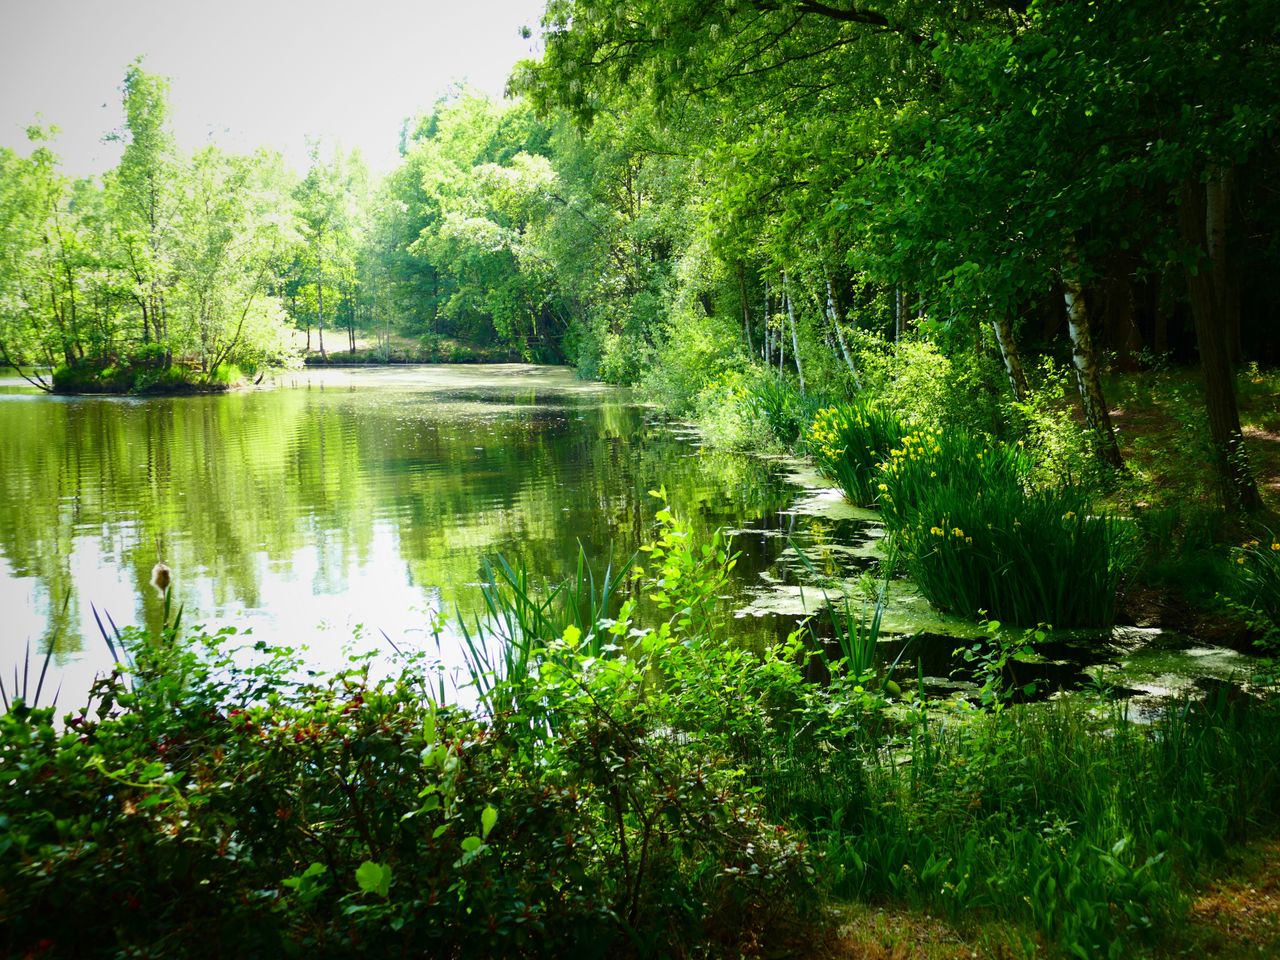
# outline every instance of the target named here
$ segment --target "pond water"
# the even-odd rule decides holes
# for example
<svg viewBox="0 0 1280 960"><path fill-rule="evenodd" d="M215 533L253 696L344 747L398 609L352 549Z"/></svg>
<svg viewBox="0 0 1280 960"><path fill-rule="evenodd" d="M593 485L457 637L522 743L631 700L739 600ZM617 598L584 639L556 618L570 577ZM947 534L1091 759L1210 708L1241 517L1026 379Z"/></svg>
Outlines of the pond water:
<svg viewBox="0 0 1280 960"><path fill-rule="evenodd" d="M314 663L335 666L354 634L420 645L435 614L476 611L484 561L500 555L551 582L571 573L580 546L597 565L625 560L652 535L658 501L648 492L665 484L672 507L703 533L719 527L736 529L743 586L771 566L798 521L786 511L798 494L779 466L744 457L706 454L627 393L577 380L565 369L505 364L498 367L433 366L314 371L285 375L275 388L212 396L154 399L45 397L7 380L0 395L0 670L52 645L60 675L69 690L86 689L93 673L110 663L93 611L108 611L115 622L160 627L163 601L148 580L159 557L174 570L174 603L184 605L186 623L252 628L258 640L311 645ZM744 618L743 635L776 635L786 617Z"/></svg>
<svg viewBox="0 0 1280 960"><path fill-rule="evenodd" d="M691 433L665 421L627 392L579 381L565 369L524 365L357 368L286 374L274 387L218 396L153 399L43 396L15 379L0 380L0 672L52 648L63 708L79 705L95 673L111 663L93 611L109 613L114 622L160 627L163 601L148 581L158 557L174 570L174 601L184 607L184 623L247 628L267 643L310 646L309 660L321 669L339 666L350 644L387 649L381 631L403 646L435 649L428 626L439 614L475 616L485 561L500 556L551 583L572 573L580 546L597 567L626 560L651 536L658 502L648 491L665 486L671 506L702 536L728 529L741 556L735 575L735 631L742 642L761 643L781 637L862 572L875 569L881 534L873 513L851 507L797 464L702 451ZM1111 636L1053 650L1045 680L1074 686L1092 663L1126 664L1157 648L1161 678L1192 677L1208 660L1190 640ZM938 615L904 583L895 583L884 625L892 633L917 635L903 660L941 690L951 682L950 651L977 626ZM445 626L440 657L456 667L462 657L455 625ZM1242 669L1226 650L1213 661L1218 674ZM902 641L888 640L885 656L894 659ZM1190 650L1180 674L1178 650Z"/></svg>

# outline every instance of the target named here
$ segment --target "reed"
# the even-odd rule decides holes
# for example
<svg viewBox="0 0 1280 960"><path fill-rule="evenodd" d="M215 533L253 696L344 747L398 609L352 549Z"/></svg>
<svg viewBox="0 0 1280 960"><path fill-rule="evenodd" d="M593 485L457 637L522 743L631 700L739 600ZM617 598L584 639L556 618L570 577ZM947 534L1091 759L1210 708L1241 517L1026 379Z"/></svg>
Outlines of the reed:
<svg viewBox="0 0 1280 960"><path fill-rule="evenodd" d="M525 566L513 567L503 555L483 563L484 580L481 590L485 610L469 622L458 616L463 642L464 667L483 707L492 715L511 714L519 710L523 697L530 691L543 665L553 660L566 664L574 662L555 649L556 641L572 638L575 655L599 658L610 654L615 636L609 616L621 606L620 593L625 584L631 561L616 569L611 562L598 576L580 545L575 573L540 593Z"/></svg>
<svg viewBox="0 0 1280 960"><path fill-rule="evenodd" d="M6 685L2 674L0 676L0 702L5 712L11 711L20 704L31 709L39 708L46 677L54 653L54 644L51 639L41 661L34 691L31 686L31 645L29 640L26 646L20 673L18 664L14 664L11 690ZM61 686L54 694L50 706L56 706Z"/></svg>

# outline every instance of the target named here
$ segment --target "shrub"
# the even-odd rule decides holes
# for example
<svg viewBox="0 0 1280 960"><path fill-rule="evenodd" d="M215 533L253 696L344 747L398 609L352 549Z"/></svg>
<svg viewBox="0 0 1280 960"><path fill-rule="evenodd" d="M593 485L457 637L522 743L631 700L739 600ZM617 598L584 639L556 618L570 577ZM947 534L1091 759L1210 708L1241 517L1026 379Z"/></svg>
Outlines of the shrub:
<svg viewBox="0 0 1280 960"><path fill-rule="evenodd" d="M1093 483L1102 480L1100 462L1093 451L1089 433L1075 415L1074 385L1069 370L1054 363L1052 359L1045 358L1031 376L1030 392L1023 403L1010 399L1008 404L1010 415L1016 434L1024 439L1026 448L1034 459L1033 480L1045 484L1059 482Z"/></svg>
<svg viewBox="0 0 1280 960"><path fill-rule="evenodd" d="M126 635L138 666L97 684L95 705L57 727L51 711L16 707L0 718L0 764L7 786L0 822L0 954L99 957L348 956L647 956L683 954L689 949L735 956L808 901L811 868L799 833L766 817L724 754L725 736L693 732L685 705L703 705L745 655L710 641L731 556L723 542L699 549L665 512L663 533L648 552L651 588L672 617L656 631L631 631L630 600L608 621L620 575L593 576L584 564L573 581L535 598L524 575L503 563L491 569L490 616L474 626L525 644L521 669L496 669L472 660L485 710L442 704L434 671L416 660L391 679L371 680L367 657L336 675L317 679L286 649L255 643L256 659L227 648L234 631L177 646L169 639Z"/></svg>
<svg viewBox="0 0 1280 960"><path fill-rule="evenodd" d="M710 446L732 450L763 450L775 442L768 424L761 419L755 400L756 381L751 370L728 370L707 383L697 395L693 412L703 437Z"/></svg>
<svg viewBox="0 0 1280 960"><path fill-rule="evenodd" d="M891 344L864 333L858 340L859 363L863 370L865 388L912 429L958 429L985 436L1002 436L1004 419L1000 407L1005 394L1006 379L997 361L986 353L976 353L968 349L959 350L954 357L948 357L939 346L929 340L912 336Z"/></svg>

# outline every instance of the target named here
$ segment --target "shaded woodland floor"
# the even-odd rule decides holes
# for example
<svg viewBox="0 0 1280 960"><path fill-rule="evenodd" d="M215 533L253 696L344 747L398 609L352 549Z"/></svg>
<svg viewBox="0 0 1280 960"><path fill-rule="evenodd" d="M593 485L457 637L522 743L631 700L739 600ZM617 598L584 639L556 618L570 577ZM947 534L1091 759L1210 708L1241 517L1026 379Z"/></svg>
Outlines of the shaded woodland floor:
<svg viewBox="0 0 1280 960"><path fill-rule="evenodd" d="M1196 891L1182 926L1148 955L1161 960L1190 957L1236 960L1280 957L1280 837L1270 837L1237 849ZM838 908L829 934L819 943L803 944L802 939L765 952L765 956L837 960L1007 960L1027 955L1016 931L1002 925L962 930L924 912L858 905Z"/></svg>

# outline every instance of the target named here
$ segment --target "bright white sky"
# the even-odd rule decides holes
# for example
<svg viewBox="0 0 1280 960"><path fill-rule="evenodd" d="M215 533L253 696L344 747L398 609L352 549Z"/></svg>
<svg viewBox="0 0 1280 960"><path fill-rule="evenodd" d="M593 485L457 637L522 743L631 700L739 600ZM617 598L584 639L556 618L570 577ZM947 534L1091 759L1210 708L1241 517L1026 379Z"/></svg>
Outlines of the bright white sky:
<svg viewBox="0 0 1280 960"><path fill-rule="evenodd" d="M26 152L25 128L35 120L61 128L55 147L69 175L100 173L116 164L120 147L101 138L122 124L120 88L127 65L142 54L144 70L171 78L171 119L180 143L187 151L213 141L230 150L247 151L261 145L279 149L297 170L307 167L307 136L360 149L373 171L384 172L395 165L401 121L424 111L458 80L499 97L515 61L538 53L535 41L520 38L519 27L533 27L535 39L545 0L135 0L0 0L0 144Z"/></svg>

